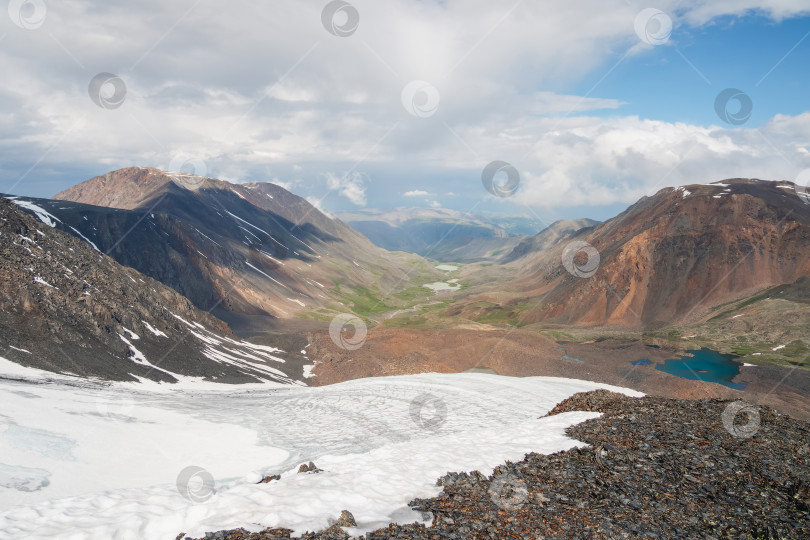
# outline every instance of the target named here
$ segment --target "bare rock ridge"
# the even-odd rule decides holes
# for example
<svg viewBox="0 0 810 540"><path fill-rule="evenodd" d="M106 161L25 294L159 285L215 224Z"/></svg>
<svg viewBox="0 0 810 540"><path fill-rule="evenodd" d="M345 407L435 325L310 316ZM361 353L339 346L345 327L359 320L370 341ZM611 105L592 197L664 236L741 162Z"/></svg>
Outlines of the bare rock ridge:
<svg viewBox="0 0 810 540"><path fill-rule="evenodd" d="M630 328L655 328L669 324L700 321L718 304L741 299L773 286L791 283L810 274L810 206L797 197L791 183L741 179L734 179L716 183L663 189L653 196L643 198L616 217L600 225L560 236L551 243L536 239L544 248L528 250L518 258L507 258L506 263L519 268L517 278L505 288L535 306L520 315L524 323L541 322L582 325L607 325ZM573 257L573 263L583 270L580 277L566 270L561 261L566 249L573 242L587 243L598 252L598 267L589 278L589 252L583 249Z"/></svg>
<svg viewBox="0 0 810 540"><path fill-rule="evenodd" d="M0 197L0 276L3 284L0 303L0 356L26 366L50 371L111 380L133 381L144 379L166 382L176 382L186 376L226 383L271 381L292 384L301 379L303 360L299 355L243 341L235 337L225 323L193 306L189 300L157 281L123 266L96 250L87 242L54 228L59 218L25 200L11 197L11 201ZM38 216L40 221L22 211L18 204Z"/></svg>
<svg viewBox="0 0 810 540"><path fill-rule="evenodd" d="M188 298L199 308L206 310L216 306L214 313L232 323L233 319L259 316L288 318L305 309L314 310L334 301L329 295L336 285L388 289L407 276L404 258L420 259L416 256L395 256L377 247L347 225L320 212L304 199L270 183L233 184L220 180L138 167L130 167L93 178L58 194L53 201L35 200L62 221L73 234L80 234L119 262L163 282Z"/></svg>

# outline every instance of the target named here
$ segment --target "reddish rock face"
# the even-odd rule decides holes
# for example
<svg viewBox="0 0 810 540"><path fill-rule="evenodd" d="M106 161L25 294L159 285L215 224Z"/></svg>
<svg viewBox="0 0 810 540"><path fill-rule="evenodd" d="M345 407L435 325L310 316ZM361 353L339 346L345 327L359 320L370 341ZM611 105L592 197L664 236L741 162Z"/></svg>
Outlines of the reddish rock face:
<svg viewBox="0 0 810 540"><path fill-rule="evenodd" d="M542 252L531 252L510 263L520 267L519 277L508 287L538 305L522 314L522 320L527 323L543 321L582 325L607 325L632 328L655 328L666 324L698 322L716 305L746 297L771 286L793 282L810 273L810 207L799 198L788 183L738 179L715 184L667 188L653 196L642 199L620 215L595 228L557 239L553 247ZM573 241L586 242L599 253L599 264L591 277L578 277L567 270L561 262L566 248ZM573 261L585 271L587 252L584 260Z"/></svg>

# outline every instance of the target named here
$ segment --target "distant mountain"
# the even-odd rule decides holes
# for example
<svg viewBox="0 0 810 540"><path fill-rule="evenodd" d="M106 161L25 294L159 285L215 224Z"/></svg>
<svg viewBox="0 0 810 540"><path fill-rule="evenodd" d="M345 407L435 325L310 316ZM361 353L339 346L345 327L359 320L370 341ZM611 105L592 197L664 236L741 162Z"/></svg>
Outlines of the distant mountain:
<svg viewBox="0 0 810 540"><path fill-rule="evenodd" d="M718 183L667 188L650 197L645 197L614 218L598 226L584 229L551 245L541 238L538 246L524 244L505 260L520 269L518 275L510 284L498 286L518 298L508 303L520 307L520 321L524 324L539 322L584 325L611 325L632 328L656 328L667 324L698 322L710 314L713 307L750 296L771 286L791 283L810 274L810 207L796 195L792 183L734 179ZM563 263L564 255L573 272L569 272Z"/></svg>
<svg viewBox="0 0 810 540"><path fill-rule="evenodd" d="M225 383L272 381L289 384L302 379L306 356L237 339L223 322L196 308L184 297L160 283L101 254L88 243L55 228L60 219L43 208L16 197L0 198L0 356L20 364L41 369L109 380L135 381L139 378L173 383L190 376Z"/></svg>
<svg viewBox="0 0 810 540"><path fill-rule="evenodd" d="M445 262L473 262L497 257L511 251L519 241L519 236L527 231L533 234L543 227L526 218L491 215L486 216L469 214L447 209L415 208L398 208L390 211L366 210L337 213L338 217L371 240L376 245L390 251L405 251Z"/></svg>
<svg viewBox="0 0 810 540"><path fill-rule="evenodd" d="M535 254L542 254L564 239L572 234L580 232L587 228L593 228L601 222L589 219L578 219L576 220L560 220L553 223L548 227L536 235L522 239L515 248L499 260L502 263L508 263L519 260L528 255ZM523 265L527 262L523 260Z"/></svg>
<svg viewBox="0 0 810 540"><path fill-rule="evenodd" d="M86 240L121 263L158 280L190 299L196 307L212 312L236 328L255 325L264 318L288 318L303 310L316 310L329 305L345 312L335 291L355 288L390 290L406 278L410 265L422 261L418 257L388 254L346 224L323 214L303 199L271 183L233 184L225 181L134 166L96 177L58 194L54 200L31 200L61 220L58 226Z"/></svg>

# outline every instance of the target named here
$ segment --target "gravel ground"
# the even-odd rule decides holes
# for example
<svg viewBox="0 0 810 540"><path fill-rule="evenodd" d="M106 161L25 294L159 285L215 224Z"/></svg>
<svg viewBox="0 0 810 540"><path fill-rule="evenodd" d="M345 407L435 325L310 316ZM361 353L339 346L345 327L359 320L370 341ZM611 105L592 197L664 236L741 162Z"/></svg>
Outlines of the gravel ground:
<svg viewBox="0 0 810 540"><path fill-rule="evenodd" d="M393 525L366 535L366 539L404 538L451 539L499 538L531 539L642 538L737 538L757 539L810 538L810 425L766 408L757 408L738 402L720 400L688 401L651 397L634 399L602 390L574 395L548 414L585 409L605 413L602 417L571 427L567 433L591 446L550 455L528 454L521 462L501 464L488 479L479 473L450 473L438 481L444 491L436 498L411 501L413 509L434 514L434 525ZM270 529L263 532L229 531L210 533L206 538L234 540L290 538L290 530ZM338 526L301 537L315 539L349 538Z"/></svg>

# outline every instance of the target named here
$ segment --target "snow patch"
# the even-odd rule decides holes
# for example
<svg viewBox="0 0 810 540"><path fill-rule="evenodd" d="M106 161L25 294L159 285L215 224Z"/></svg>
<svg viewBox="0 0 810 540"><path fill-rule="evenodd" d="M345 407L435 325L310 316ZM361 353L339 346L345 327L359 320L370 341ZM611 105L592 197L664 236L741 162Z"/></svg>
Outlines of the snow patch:
<svg viewBox="0 0 810 540"><path fill-rule="evenodd" d="M158 337L164 337L164 338L168 337L165 333L152 327L148 322L144 321L142 321L142 322L147 330L154 335Z"/></svg>
<svg viewBox="0 0 810 540"><path fill-rule="evenodd" d="M29 201L20 200L16 197L5 197L18 206L31 212L43 223L51 227L55 227L57 222L61 224L61 220L60 220L39 206Z"/></svg>
<svg viewBox="0 0 810 540"><path fill-rule="evenodd" d="M120 339L127 345L130 351L131 355L131 359L135 362L139 364L152 367L152 365L140 351L126 338L122 335L118 334Z"/></svg>
<svg viewBox="0 0 810 540"><path fill-rule="evenodd" d="M67 226L72 230L80 237L93 247L95 250L100 252L100 249L77 229L71 226Z"/></svg>
<svg viewBox="0 0 810 540"><path fill-rule="evenodd" d="M40 277L39 276L35 276L34 278L34 282L44 285L51 288L55 288L56 289L57 288L50 284Z"/></svg>
<svg viewBox="0 0 810 540"><path fill-rule="evenodd" d="M422 519L407 506L414 497L435 497L441 490L434 482L448 471L480 471L487 476L505 460L517 461L530 451L548 454L585 445L565 435L567 427L600 415L593 412L573 412L538 418L574 393L604 388L639 397L640 393L585 381L545 377L510 378L484 374L426 375L364 379L325 387L188 392L167 390L165 385L146 390L122 382L113 386L26 383L25 393L10 393L24 383L0 380L5 416L20 428L50 433L75 445L77 461L50 459L28 449L11 447L0 438L0 453L18 477L27 469L27 478L42 478L49 473L50 485L37 491L0 490L0 530L11 537L33 539L70 538L173 538L181 531L198 538L207 531L247 526L257 531L267 526L291 527L295 534L324 528L346 508L358 519L357 534L394 522L407 523ZM214 495L194 502L183 497L174 482L180 472L191 464L203 468L214 480ZM429 430L411 410L411 403L426 395L443 405L447 417ZM312 460L324 471L318 474L296 474L298 464ZM281 480L267 484L254 483L261 474L281 473ZM186 441L206 441L201 445L170 444L180 432Z"/></svg>
<svg viewBox="0 0 810 540"><path fill-rule="evenodd" d="M123 331L129 335L131 340L139 340L140 336L134 332L125 327L122 326Z"/></svg>

